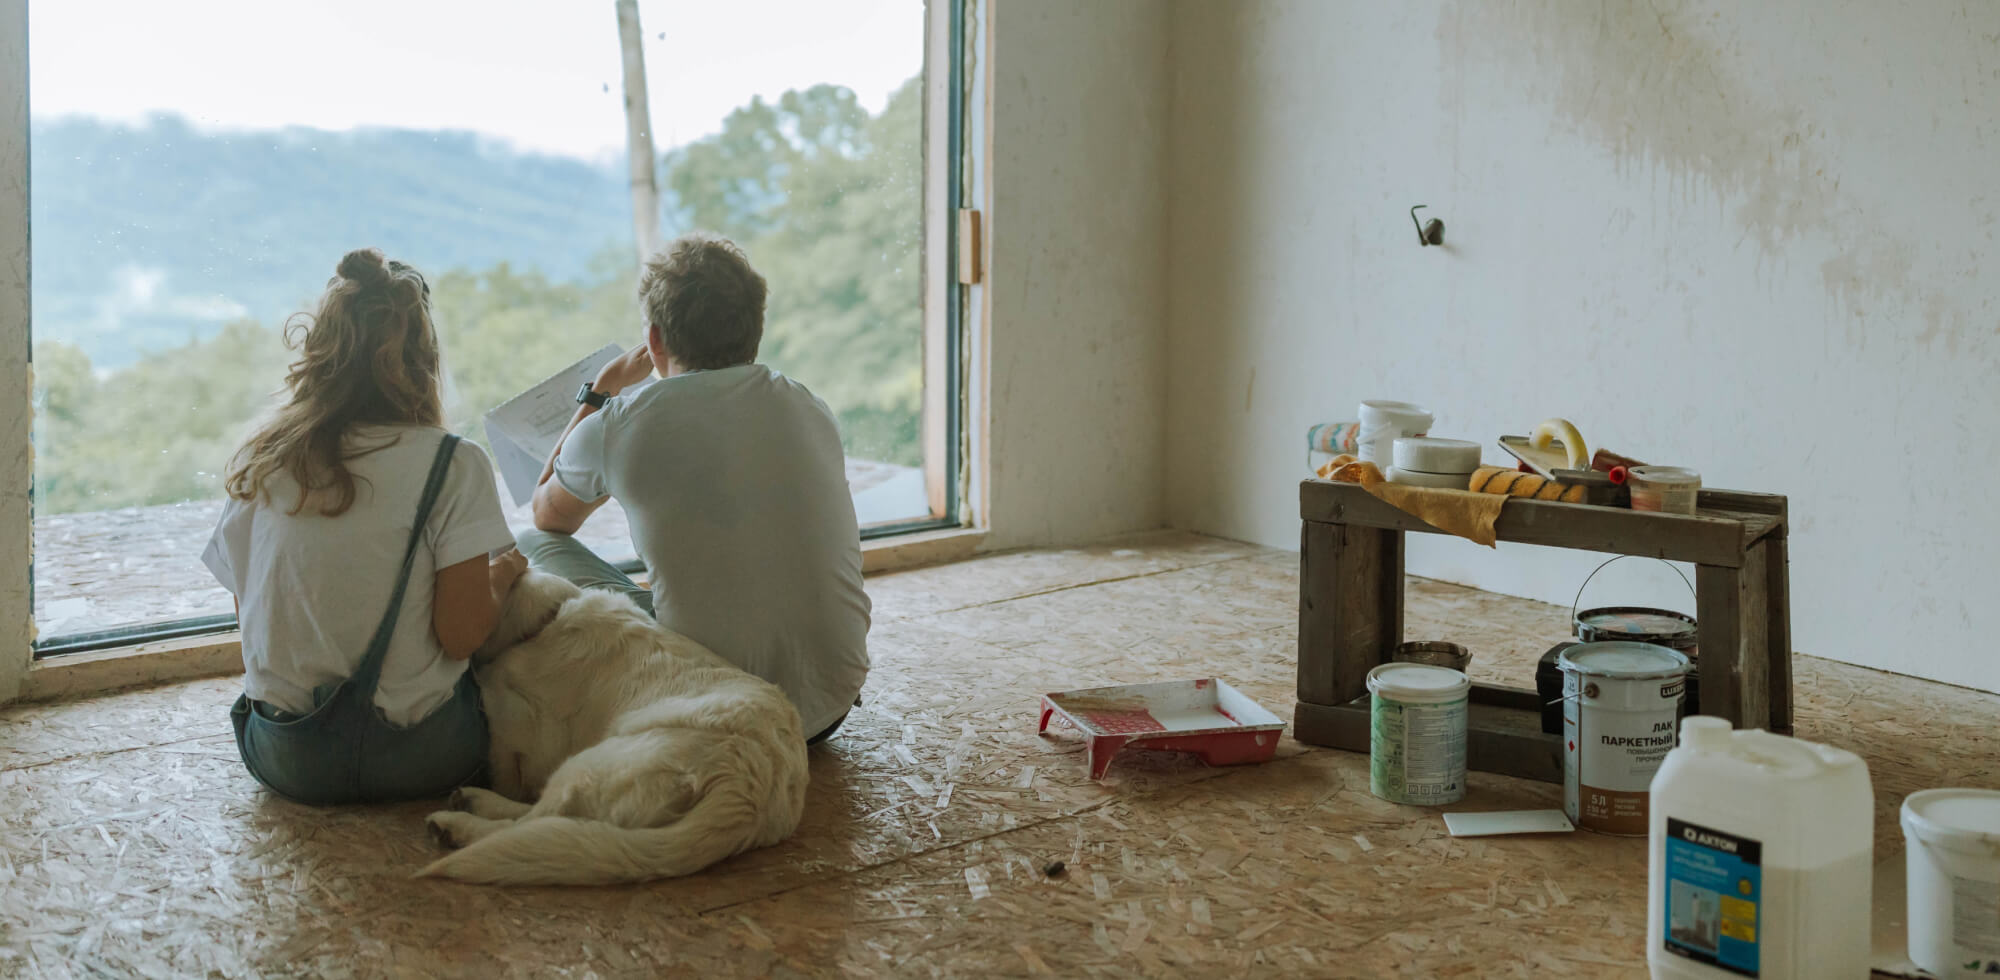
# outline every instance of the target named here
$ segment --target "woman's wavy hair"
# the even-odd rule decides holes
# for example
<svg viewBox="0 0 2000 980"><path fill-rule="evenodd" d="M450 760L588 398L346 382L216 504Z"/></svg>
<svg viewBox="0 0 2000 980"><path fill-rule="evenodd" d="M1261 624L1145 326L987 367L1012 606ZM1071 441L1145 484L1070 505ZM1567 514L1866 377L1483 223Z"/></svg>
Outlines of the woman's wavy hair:
<svg viewBox="0 0 2000 980"><path fill-rule="evenodd" d="M356 426L383 424L443 425L439 346L431 318L428 285L420 273L403 262L385 260L382 252L373 248L351 251L343 257L313 313L297 313L286 322L286 344L300 353L285 377L290 400L253 434L233 458L224 484L230 497L245 501L264 496L269 477L283 471L297 484L299 496L289 512L296 515L315 499L320 513L332 517L348 511L357 497L356 478L346 463L392 444L394 440L358 450L346 441Z"/></svg>

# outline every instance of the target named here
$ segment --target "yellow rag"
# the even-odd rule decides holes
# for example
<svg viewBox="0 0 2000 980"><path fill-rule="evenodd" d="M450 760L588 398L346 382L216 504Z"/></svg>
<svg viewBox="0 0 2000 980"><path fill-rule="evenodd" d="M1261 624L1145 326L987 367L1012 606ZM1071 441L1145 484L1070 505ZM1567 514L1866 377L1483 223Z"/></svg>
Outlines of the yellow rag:
<svg viewBox="0 0 2000 980"><path fill-rule="evenodd" d="M1509 497L1454 490L1413 487L1389 483L1375 464L1343 453L1319 468L1318 474L1322 479L1359 484L1372 495L1420 519L1438 529L1490 547L1495 546L1497 538L1493 525Z"/></svg>

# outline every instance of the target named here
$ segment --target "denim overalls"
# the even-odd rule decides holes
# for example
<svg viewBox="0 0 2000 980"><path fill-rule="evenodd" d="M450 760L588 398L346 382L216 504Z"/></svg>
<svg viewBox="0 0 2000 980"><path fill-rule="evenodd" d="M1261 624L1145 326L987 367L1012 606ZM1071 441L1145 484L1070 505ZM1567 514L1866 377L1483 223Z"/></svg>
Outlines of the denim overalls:
<svg viewBox="0 0 2000 980"><path fill-rule="evenodd" d="M404 728L390 723L372 703L409 580L415 553L450 466L458 436L446 434L435 456L390 603L357 670L346 680L316 689L313 710L298 716L240 695L231 712L240 757L251 774L272 791L296 802L315 805L391 802L444 796L457 787L484 778L488 741L486 720L471 670L462 676L452 697L415 724Z"/></svg>

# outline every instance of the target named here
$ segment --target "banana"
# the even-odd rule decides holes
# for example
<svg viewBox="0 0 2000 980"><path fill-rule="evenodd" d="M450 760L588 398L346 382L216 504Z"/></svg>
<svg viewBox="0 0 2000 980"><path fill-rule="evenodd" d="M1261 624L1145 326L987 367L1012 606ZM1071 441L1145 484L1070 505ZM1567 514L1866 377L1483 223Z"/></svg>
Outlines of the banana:
<svg viewBox="0 0 2000 980"><path fill-rule="evenodd" d="M1552 440L1560 441L1565 449L1570 469L1588 469L1591 456L1582 436L1573 423L1561 418L1551 418L1541 423L1534 429L1530 439L1531 447L1538 449L1547 449Z"/></svg>

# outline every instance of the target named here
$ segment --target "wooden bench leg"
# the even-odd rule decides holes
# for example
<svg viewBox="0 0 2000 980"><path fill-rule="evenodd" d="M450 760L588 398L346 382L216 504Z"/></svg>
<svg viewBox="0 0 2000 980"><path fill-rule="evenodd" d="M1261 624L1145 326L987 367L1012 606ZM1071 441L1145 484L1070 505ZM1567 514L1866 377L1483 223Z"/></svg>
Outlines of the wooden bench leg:
<svg viewBox="0 0 2000 980"><path fill-rule="evenodd" d="M1298 699L1316 705L1342 705L1365 694L1366 673L1389 659L1402 636L1404 566L1403 532L1307 521L1302 529L1298 674ZM1311 743L1313 733L1295 729L1294 736Z"/></svg>
<svg viewBox="0 0 2000 980"><path fill-rule="evenodd" d="M1728 718L1739 729L1770 727L1772 696L1770 689L1771 657L1768 629L1769 551L1767 542L1759 542L1746 551L1742 568L1701 565L1697 567L1698 654L1702 714Z"/></svg>
<svg viewBox="0 0 2000 980"><path fill-rule="evenodd" d="M1791 635L1789 627L1789 577L1787 540L1782 531L1755 546L1765 551L1768 576L1766 626L1768 641L1768 682L1770 698L1769 731L1788 735L1793 734L1793 692Z"/></svg>

